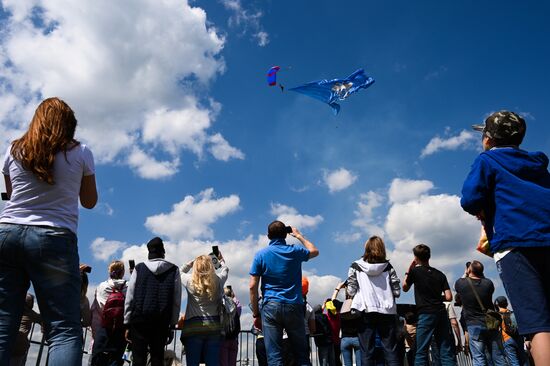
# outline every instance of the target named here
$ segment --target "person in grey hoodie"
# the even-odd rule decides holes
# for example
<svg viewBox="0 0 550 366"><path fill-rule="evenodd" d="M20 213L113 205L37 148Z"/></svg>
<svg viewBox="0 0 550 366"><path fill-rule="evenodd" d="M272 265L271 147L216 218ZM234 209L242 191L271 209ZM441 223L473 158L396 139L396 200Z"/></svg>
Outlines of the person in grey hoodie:
<svg viewBox="0 0 550 366"><path fill-rule="evenodd" d="M148 242L147 246L149 253L147 262L137 264L130 278L127 290L125 302L124 323L127 327L125 339L132 344L133 366L146 366L148 352L150 354L151 366L163 366L164 345L170 343L173 336L172 328L178 323L181 301L181 279L178 267L164 259L165 253L163 242L160 238L156 237Z"/></svg>
<svg viewBox="0 0 550 366"><path fill-rule="evenodd" d="M352 308L362 313L361 323L358 333L361 350L361 365L371 366L375 364L374 352L376 335L380 337L384 350L385 360L388 366L396 366L401 365L397 350L396 325L397 310L395 298L400 296L400 282L393 267L386 258L386 252L383 240L377 236L372 236L365 244L365 250L362 258L352 263L348 273L347 286L347 294L353 297Z"/></svg>

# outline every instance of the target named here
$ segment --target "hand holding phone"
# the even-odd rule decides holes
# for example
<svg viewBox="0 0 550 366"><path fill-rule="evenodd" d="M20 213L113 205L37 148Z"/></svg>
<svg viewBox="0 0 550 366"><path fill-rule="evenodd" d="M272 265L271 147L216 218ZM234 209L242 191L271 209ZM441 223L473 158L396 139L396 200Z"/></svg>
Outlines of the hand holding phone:
<svg viewBox="0 0 550 366"><path fill-rule="evenodd" d="M221 268L222 264L220 263L219 254L220 254L218 250L218 255L217 255L213 252L208 255L211 257L212 263L213 265L215 270Z"/></svg>
<svg viewBox="0 0 550 366"><path fill-rule="evenodd" d="M218 246L212 246L212 253L217 257L219 257L219 250Z"/></svg>

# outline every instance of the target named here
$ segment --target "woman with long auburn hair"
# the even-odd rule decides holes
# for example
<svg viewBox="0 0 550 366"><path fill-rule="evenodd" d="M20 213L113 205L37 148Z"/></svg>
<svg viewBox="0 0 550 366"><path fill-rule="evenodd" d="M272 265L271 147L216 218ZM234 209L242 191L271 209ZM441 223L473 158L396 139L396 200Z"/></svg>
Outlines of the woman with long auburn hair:
<svg viewBox="0 0 550 366"><path fill-rule="evenodd" d="M186 361L188 366L198 366L202 359L209 366L218 366L220 362L220 350L222 339L222 327L219 314L223 287L227 279L229 270L220 252L216 258L209 255L202 255L185 265L182 269L182 284L186 288L188 297L181 338L186 350ZM213 259L218 261L220 265L219 272L214 269ZM188 273L192 268L192 274Z"/></svg>
<svg viewBox="0 0 550 366"><path fill-rule="evenodd" d="M8 364L11 350L20 323L27 290L32 282L43 321L46 340L49 345L49 365L80 365L82 361L82 329L80 321L80 292L81 286L77 242L78 200L84 208L93 208L97 201L94 160L90 149L74 138L77 122L73 110L60 98L47 98L38 106L27 130L22 137L12 142L5 155L2 167L8 198L0 216L0 365Z"/></svg>
<svg viewBox="0 0 550 366"><path fill-rule="evenodd" d="M352 263L348 273L347 286L347 295L353 296L352 308L361 313L360 324L358 333L361 352L361 366L375 365L375 338L378 333L381 340L384 351L385 360L388 366L398 366L402 363L398 355L396 333L397 311L395 298L400 296L400 286L398 277L394 269L387 259L385 246L383 240L377 236L372 236L367 240L362 258Z"/></svg>

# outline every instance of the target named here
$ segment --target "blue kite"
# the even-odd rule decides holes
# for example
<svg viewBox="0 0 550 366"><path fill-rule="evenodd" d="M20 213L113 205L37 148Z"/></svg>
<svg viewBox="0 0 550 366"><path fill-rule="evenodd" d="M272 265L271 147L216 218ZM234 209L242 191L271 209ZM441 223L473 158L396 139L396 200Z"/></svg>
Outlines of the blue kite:
<svg viewBox="0 0 550 366"><path fill-rule="evenodd" d="M365 89L374 83L374 79L372 77L365 75L364 69L359 69L344 79L321 80L312 82L296 87L288 89L308 96L328 104L332 109L334 114L337 115L340 110L340 105L335 101L341 101L346 99L352 94L361 89Z"/></svg>

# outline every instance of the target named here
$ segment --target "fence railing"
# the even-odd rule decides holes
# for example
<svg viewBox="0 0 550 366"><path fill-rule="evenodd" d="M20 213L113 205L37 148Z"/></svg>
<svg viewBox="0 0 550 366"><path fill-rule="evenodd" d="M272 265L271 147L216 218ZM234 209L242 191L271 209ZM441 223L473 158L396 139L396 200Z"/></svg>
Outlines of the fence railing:
<svg viewBox="0 0 550 366"><path fill-rule="evenodd" d="M47 352L48 348L39 326L34 325L31 329L29 336L31 346L28 356L26 365L47 366L48 362ZM256 356L256 342L257 336L250 331L241 331L239 335L239 348L237 356L237 365L242 366L259 366L258 360ZM166 348L172 350L181 361L182 365L186 365L184 349L180 341L180 331L176 331L173 341ZM83 365L89 365L91 338L91 332L86 328L83 329L84 341L84 350ZM319 360L317 354L317 348L312 338L310 341L310 358L313 366L319 366ZM472 366L472 362L470 357L463 353L458 353L457 358L458 366Z"/></svg>

